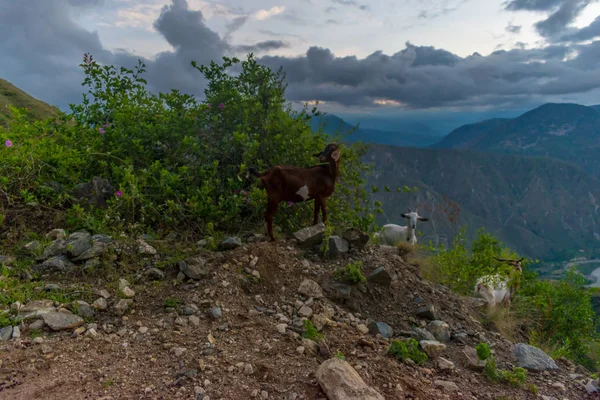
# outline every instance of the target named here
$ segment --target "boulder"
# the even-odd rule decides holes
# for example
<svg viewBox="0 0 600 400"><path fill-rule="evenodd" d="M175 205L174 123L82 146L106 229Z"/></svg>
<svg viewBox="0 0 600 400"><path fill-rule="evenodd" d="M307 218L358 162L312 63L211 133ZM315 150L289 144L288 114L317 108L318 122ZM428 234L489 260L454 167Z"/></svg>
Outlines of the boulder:
<svg viewBox="0 0 600 400"><path fill-rule="evenodd" d="M316 379L329 400L384 400L383 396L373 388L368 386L352 366L344 360L334 357L322 363L315 373Z"/></svg>
<svg viewBox="0 0 600 400"><path fill-rule="evenodd" d="M66 254L71 258L76 258L92 248L92 243L91 236L88 232L82 231L72 233L67 239L66 244Z"/></svg>
<svg viewBox="0 0 600 400"><path fill-rule="evenodd" d="M440 356L446 348L446 345L437 341L425 340L419 341L419 343L424 352L431 358L436 358Z"/></svg>
<svg viewBox="0 0 600 400"><path fill-rule="evenodd" d="M387 338L391 338L394 334L393 330L391 326L384 322L376 322L372 320L367 325L370 333L374 335L381 334L382 337Z"/></svg>
<svg viewBox="0 0 600 400"><path fill-rule="evenodd" d="M430 304L419 308L415 313L416 317L432 320L437 320L437 313L434 305Z"/></svg>
<svg viewBox="0 0 600 400"><path fill-rule="evenodd" d="M52 311L41 315L44 321L51 329L55 331L66 330L71 330L83 325L84 321L82 318L76 315L68 313Z"/></svg>
<svg viewBox="0 0 600 400"><path fill-rule="evenodd" d="M555 361L539 348L523 343L518 343L513 346L513 356L517 359L519 366L528 370L538 372L550 370L557 370L559 369Z"/></svg>
<svg viewBox="0 0 600 400"><path fill-rule="evenodd" d="M209 276L209 269L206 265L206 260L201 257L197 257L182 261L179 262L179 269L186 277L191 279L198 280L205 278Z"/></svg>
<svg viewBox="0 0 600 400"><path fill-rule="evenodd" d="M363 232L356 228L350 228L343 232L342 237L352 246L358 248L362 248L366 245L369 240L369 235Z"/></svg>
<svg viewBox="0 0 600 400"><path fill-rule="evenodd" d="M298 289L298 293L308 298L312 298L317 299L323 297L323 293L322 289L318 283L312 280L308 279L304 279L301 283Z"/></svg>
<svg viewBox="0 0 600 400"><path fill-rule="evenodd" d="M378 267L367 276L367 280L373 283L388 286L391 284L392 280L391 276L384 266Z"/></svg>
<svg viewBox="0 0 600 400"><path fill-rule="evenodd" d="M322 241L325 231L325 226L322 222L318 224L310 227L304 228L298 231L293 234L294 238L297 240L300 247L305 248L310 248L315 245L320 243Z"/></svg>
<svg viewBox="0 0 600 400"><path fill-rule="evenodd" d="M230 250L238 248L242 246L242 242L240 238L236 237L229 237L220 243L219 247L223 250Z"/></svg>
<svg viewBox="0 0 600 400"><path fill-rule="evenodd" d="M343 254L347 253L349 250L349 246L348 242L344 239L338 236L330 236L329 241L329 252L328 256L333 259L338 258Z"/></svg>
<svg viewBox="0 0 600 400"><path fill-rule="evenodd" d="M449 342L451 338L451 333L449 325L445 321L435 320L429 323L426 327L427 331L429 331L438 341L443 342Z"/></svg>

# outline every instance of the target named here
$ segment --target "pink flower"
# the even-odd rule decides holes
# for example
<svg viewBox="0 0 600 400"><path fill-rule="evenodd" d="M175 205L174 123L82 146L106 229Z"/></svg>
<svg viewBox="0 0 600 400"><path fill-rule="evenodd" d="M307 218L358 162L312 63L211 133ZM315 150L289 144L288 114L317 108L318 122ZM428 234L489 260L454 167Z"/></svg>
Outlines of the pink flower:
<svg viewBox="0 0 600 400"><path fill-rule="evenodd" d="M289 205L287 206L291 206L290 207L294 205L294 202L289 201L287 204Z"/></svg>
<svg viewBox="0 0 600 400"><path fill-rule="evenodd" d="M115 194L117 197L121 197L122 196L122 192L119 190L115 192Z"/></svg>
<svg viewBox="0 0 600 400"><path fill-rule="evenodd" d="M108 123L106 123L102 126L106 128L107 126L108 128Z"/></svg>
<svg viewBox="0 0 600 400"><path fill-rule="evenodd" d="M217 106L221 109L225 108L224 107L224 104L222 103L221 103Z"/></svg>
<svg viewBox="0 0 600 400"><path fill-rule="evenodd" d="M99 128L99 130L100 134L104 134L105 132L103 128Z"/></svg>
<svg viewBox="0 0 600 400"><path fill-rule="evenodd" d="M240 190L242 191L240 192L242 195L246 195L248 193L244 190Z"/></svg>
<svg viewBox="0 0 600 400"><path fill-rule="evenodd" d="M251 198L248 198L247 201L248 204L252 203L251 202Z"/></svg>
<svg viewBox="0 0 600 400"><path fill-rule="evenodd" d="M13 146L13 142L12 141L7 139L5 142L5 146L10 148L11 147Z"/></svg>

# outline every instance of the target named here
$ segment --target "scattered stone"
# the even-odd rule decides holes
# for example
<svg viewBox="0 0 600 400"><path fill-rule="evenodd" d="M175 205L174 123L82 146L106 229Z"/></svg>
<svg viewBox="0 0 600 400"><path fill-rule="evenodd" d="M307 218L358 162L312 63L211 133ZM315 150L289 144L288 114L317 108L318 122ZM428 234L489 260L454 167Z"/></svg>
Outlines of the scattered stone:
<svg viewBox="0 0 600 400"><path fill-rule="evenodd" d="M187 277L191 279L198 280L208 277L209 273L209 269L206 265L206 260L202 257L196 257L185 261L179 261L179 267L180 271Z"/></svg>
<svg viewBox="0 0 600 400"><path fill-rule="evenodd" d="M83 252L78 256L72 259L75 262L87 261L94 258L99 257L108 251L108 247L105 243L101 242L92 242L92 246L88 249Z"/></svg>
<svg viewBox="0 0 600 400"><path fill-rule="evenodd" d="M208 315L214 320L220 319L222 315L222 311L220 307L212 307L207 310Z"/></svg>
<svg viewBox="0 0 600 400"><path fill-rule="evenodd" d="M107 309L108 308L108 304L105 298L100 297L92 303L92 307L98 310L100 310L102 311Z"/></svg>
<svg viewBox="0 0 600 400"><path fill-rule="evenodd" d="M298 241L300 248L310 248L318 244L322 241L325 231L325 226L323 222L319 223L319 224L301 229L293 234L294 238Z"/></svg>
<svg viewBox="0 0 600 400"><path fill-rule="evenodd" d="M453 362L442 357L438 357L436 360L436 365L438 369L444 372L451 372L455 370L455 365Z"/></svg>
<svg viewBox="0 0 600 400"><path fill-rule="evenodd" d="M415 313L416 317L432 320L438 320L437 315L435 307L431 304L425 306L418 309Z"/></svg>
<svg viewBox="0 0 600 400"><path fill-rule="evenodd" d="M109 299L111 297L110 293L106 290L105 289L101 289L98 293L99 295L105 299Z"/></svg>
<svg viewBox="0 0 600 400"><path fill-rule="evenodd" d="M430 332L424 329L417 327L413 327L412 330L416 339L419 341L424 340L434 341L437 339Z"/></svg>
<svg viewBox="0 0 600 400"><path fill-rule="evenodd" d="M240 238L236 237L229 237L220 243L219 247L223 250L232 250L238 248L242 246L242 242Z"/></svg>
<svg viewBox="0 0 600 400"><path fill-rule="evenodd" d="M191 325L196 327L200 326L200 318L194 315L192 315L188 317L188 319Z"/></svg>
<svg viewBox="0 0 600 400"><path fill-rule="evenodd" d="M141 326L138 328L138 332L142 334L146 334L148 332L149 328L144 326Z"/></svg>
<svg viewBox="0 0 600 400"><path fill-rule="evenodd" d="M113 241L111 236L102 234L96 234L91 237L91 238L93 242L100 242L108 245L109 244Z"/></svg>
<svg viewBox="0 0 600 400"><path fill-rule="evenodd" d="M29 324L28 329L31 330L42 330L45 324L43 320L44 319L38 319Z"/></svg>
<svg viewBox="0 0 600 400"><path fill-rule="evenodd" d="M254 373L254 369L252 365L250 363L246 363L244 366L244 374L248 375L252 375Z"/></svg>
<svg viewBox="0 0 600 400"><path fill-rule="evenodd" d="M528 370L538 372L550 370L555 370L559 369L554 360L539 348L523 343L514 344L513 353L518 362L519 366Z"/></svg>
<svg viewBox="0 0 600 400"><path fill-rule="evenodd" d="M388 286L390 285L392 280L390 275L388 271L382 265L370 273L367 278L368 281L377 284Z"/></svg>
<svg viewBox="0 0 600 400"><path fill-rule="evenodd" d="M66 244L66 253L68 257L73 258L77 258L92 247L91 235L87 232L83 231L73 232L67 239Z"/></svg>
<svg viewBox="0 0 600 400"><path fill-rule="evenodd" d="M173 347L172 349L171 347L171 351L176 357L180 357L182 356L185 351L186 353L186 348L180 347Z"/></svg>
<svg viewBox="0 0 600 400"><path fill-rule="evenodd" d="M115 304L114 309L114 311L116 315L121 316L125 314L125 313L129 308L133 302L133 300L129 299L121 299Z"/></svg>
<svg viewBox="0 0 600 400"><path fill-rule="evenodd" d="M363 232L356 228L350 228L343 232L342 237L347 241L348 241L351 246L358 248L362 248L368 243L369 239L369 235Z"/></svg>
<svg viewBox="0 0 600 400"><path fill-rule="evenodd" d="M369 333L369 328L364 324L358 324L356 327L357 329L360 333L365 335Z"/></svg>
<svg viewBox="0 0 600 400"><path fill-rule="evenodd" d="M47 291L60 290L60 286L58 284L50 283L48 284L46 284L43 288L44 291Z"/></svg>
<svg viewBox="0 0 600 400"><path fill-rule="evenodd" d="M316 371L315 376L319 384L329 400L384 400L384 397L374 389L368 386L352 366L344 360L334 357L322 363Z"/></svg>
<svg viewBox="0 0 600 400"><path fill-rule="evenodd" d="M445 391L450 392L459 391L459 389L457 385L453 382L440 380L435 380L434 383L435 386L440 388L444 390Z"/></svg>
<svg viewBox="0 0 600 400"><path fill-rule="evenodd" d="M319 314L317 314L313 315L312 320L313 324L318 331L321 331L327 323L328 319L323 312Z"/></svg>
<svg viewBox="0 0 600 400"><path fill-rule="evenodd" d="M187 326L188 324L188 319L184 317L179 316L174 320L175 325L183 326Z"/></svg>
<svg viewBox="0 0 600 400"><path fill-rule="evenodd" d="M41 260L46 260L50 258L63 255L66 249L66 241L63 239L59 239L54 241L47 247L44 250L39 258Z"/></svg>
<svg viewBox="0 0 600 400"><path fill-rule="evenodd" d="M427 331L429 331L435 338L437 340L441 342L449 342L451 337L451 333L449 325L445 321L435 320L429 323L426 327Z"/></svg>
<svg viewBox="0 0 600 400"><path fill-rule="evenodd" d="M460 333L457 333L452 336L452 339L458 343L466 345L469 344L469 338L467 333L463 332L458 332Z"/></svg>
<svg viewBox="0 0 600 400"><path fill-rule="evenodd" d="M312 280L308 279L304 279L301 283L298 289L298 293L308 298L318 299L323 297L323 292L321 288L318 283Z"/></svg>
<svg viewBox="0 0 600 400"><path fill-rule="evenodd" d="M12 256L2 255L0 255L0 265L9 266L12 264L16 261L16 258Z"/></svg>
<svg viewBox="0 0 600 400"><path fill-rule="evenodd" d="M199 310L197 306L193 304L187 304L182 306L181 311L182 314L187 316L196 314Z"/></svg>
<svg viewBox="0 0 600 400"><path fill-rule="evenodd" d="M328 256L333 259L338 258L343 254L347 253L349 250L349 242L344 239L338 236L332 235L329 239L329 251Z"/></svg>
<svg viewBox="0 0 600 400"><path fill-rule="evenodd" d="M137 253L140 255L155 255L157 254L157 250L153 247L148 244L144 239L141 238L136 241L137 246Z"/></svg>
<svg viewBox="0 0 600 400"><path fill-rule="evenodd" d="M51 329L55 331L66 330L74 329L84 324L84 320L80 317L74 314L52 311L54 312L49 312L42 315L44 321Z"/></svg>
<svg viewBox="0 0 600 400"><path fill-rule="evenodd" d="M155 268L148 268L144 273L148 279L155 281L158 281L165 278L165 273L160 270L161 269Z"/></svg>
<svg viewBox="0 0 600 400"><path fill-rule="evenodd" d="M303 347L305 347L305 349L309 354L313 355L317 355L319 352L319 346L315 341L305 338L303 338L301 342Z"/></svg>
<svg viewBox="0 0 600 400"><path fill-rule="evenodd" d="M384 322L376 322L371 320L368 325L369 332L374 335L381 334L382 337L387 338L391 338L394 334L393 330L391 326Z"/></svg>
<svg viewBox="0 0 600 400"><path fill-rule="evenodd" d="M44 341L43 337L39 336L37 337L36 337L32 340L32 344L36 345L38 344L42 344Z"/></svg>
<svg viewBox="0 0 600 400"><path fill-rule="evenodd" d="M24 246L24 248L29 254L33 254L37 252L41 247L41 245L39 241L35 240L28 243Z"/></svg>
<svg viewBox="0 0 600 400"><path fill-rule="evenodd" d="M73 303L77 310L77 314L82 317L85 318L91 318L93 317L95 313L93 308L86 302L84 301L78 300Z"/></svg>
<svg viewBox="0 0 600 400"><path fill-rule="evenodd" d="M312 308L306 305L304 305L298 310L298 314L303 317L309 318L312 316L313 312Z"/></svg>
<svg viewBox="0 0 600 400"><path fill-rule="evenodd" d="M65 229L53 229L45 235L47 239L54 240L64 239L66 238L66 234L64 230Z"/></svg>
<svg viewBox="0 0 600 400"><path fill-rule="evenodd" d="M461 353L466 367L474 371L483 371L487 362L479 359L477 353L475 349L471 347L465 347Z"/></svg>
<svg viewBox="0 0 600 400"><path fill-rule="evenodd" d="M128 286L125 286L122 290L121 288L121 293L125 298L130 299L134 297L135 295L135 291Z"/></svg>
<svg viewBox="0 0 600 400"><path fill-rule="evenodd" d="M296 349L297 352L302 355L303 353L304 355L305 347L303 346L298 346Z"/></svg>
<svg viewBox="0 0 600 400"><path fill-rule="evenodd" d="M421 347L426 354L431 358L436 358L440 356L446 348L446 345L437 341L423 340L419 342Z"/></svg>
<svg viewBox="0 0 600 400"><path fill-rule="evenodd" d="M33 268L38 269L44 272L65 272L70 269L74 268L75 265L66 257L62 255L54 256L49 258L40 265Z"/></svg>
<svg viewBox="0 0 600 400"><path fill-rule="evenodd" d="M13 332L13 327L11 326L7 326L0 329L0 341L7 341L11 339Z"/></svg>
<svg viewBox="0 0 600 400"><path fill-rule="evenodd" d="M277 324L276 327L277 331L281 334L285 334L288 325L284 323L279 323L281 324Z"/></svg>

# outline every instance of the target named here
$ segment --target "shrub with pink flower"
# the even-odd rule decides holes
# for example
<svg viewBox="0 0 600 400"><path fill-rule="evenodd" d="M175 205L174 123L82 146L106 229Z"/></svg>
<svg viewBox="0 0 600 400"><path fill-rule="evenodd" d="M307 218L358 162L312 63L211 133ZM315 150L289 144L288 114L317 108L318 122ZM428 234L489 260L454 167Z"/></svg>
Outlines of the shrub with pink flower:
<svg viewBox="0 0 600 400"><path fill-rule="evenodd" d="M123 193L119 190L115 192L116 197L122 197Z"/></svg>
<svg viewBox="0 0 600 400"><path fill-rule="evenodd" d="M5 146L9 148L13 146L13 142L11 140L7 139L5 142Z"/></svg>

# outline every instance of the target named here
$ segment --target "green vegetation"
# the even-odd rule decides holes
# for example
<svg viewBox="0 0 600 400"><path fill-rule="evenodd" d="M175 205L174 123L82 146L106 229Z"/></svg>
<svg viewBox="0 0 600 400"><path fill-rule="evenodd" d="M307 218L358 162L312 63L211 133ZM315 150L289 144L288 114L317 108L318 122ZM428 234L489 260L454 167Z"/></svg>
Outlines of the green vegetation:
<svg viewBox="0 0 600 400"><path fill-rule="evenodd" d="M346 359L344 353L339 350L337 350L335 356L340 359L343 360L345 360Z"/></svg>
<svg viewBox="0 0 600 400"><path fill-rule="evenodd" d="M394 356L398 361L402 361L406 359L410 359L419 365L423 364L428 358L427 354L419 350L419 343L415 339L411 338L406 341L397 340L393 340L388 350L388 354Z"/></svg>
<svg viewBox="0 0 600 400"><path fill-rule="evenodd" d="M87 54L81 66L85 74L84 84L88 89L81 104L72 104L70 113L42 121L31 122L25 109L11 107L14 121L8 131L0 128L0 137L11 145L3 146L0 185L12 204L36 204L64 211L68 229L83 228L93 232L120 231L161 233L171 229L191 230L204 234L220 232L232 233L262 227L266 194L253 179L244 178L249 165L261 170L276 164L305 166L317 164L313 154L323 149L327 141L341 139L310 130L310 117L318 114L317 109L295 111L286 103L284 74L261 65L251 55L244 61L224 57L223 64L193 65L208 81L203 103L178 91L155 94L148 92L143 77L145 66L141 62L132 70L99 65ZM358 158L365 153L365 146L356 144L342 146L341 178L328 204L331 225L342 227L355 226L368 231L374 226L375 210L364 187L365 174L370 168ZM88 182L95 176L107 179L115 188L114 195L109 197L104 208L87 207L75 201L72 189L79 183ZM274 224L286 232L306 226L312 221L312 203L282 204ZM242 71L233 77L229 72L235 65Z"/></svg>
<svg viewBox="0 0 600 400"><path fill-rule="evenodd" d="M19 108L25 108L29 110L28 115L31 121L41 120L56 116L59 112L59 110L41 101L34 98L5 80L0 79L0 126L8 127L12 121L12 114L8 107L10 105Z"/></svg>
<svg viewBox="0 0 600 400"><path fill-rule="evenodd" d="M180 305L181 304L181 300L180 299L168 298L164 300L164 307L167 308L174 308Z"/></svg>
<svg viewBox="0 0 600 400"><path fill-rule="evenodd" d="M532 345L538 346L554 357L566 357L593 369L598 368L598 335L595 329L597 323L592 304L592 291L584 288L586 281L575 266L566 271L565 276L557 281L539 280L536 274L526 269L532 262L526 259L523 263L524 270L521 276L511 266L498 262L493 258L520 258L485 230L480 230L469 251L463 239L464 229L454 240L453 247L446 249L429 245L433 255L420 264L426 278L446 285L462 295L472 295L476 280L483 275L499 273L509 277L509 286L518 287L513 299L509 316L505 314L496 322L515 331L526 332Z"/></svg>
<svg viewBox="0 0 600 400"><path fill-rule="evenodd" d="M362 261L356 261L349 264L342 268L337 269L334 273L335 279L346 282L352 284L357 284L362 282L366 282L366 278L363 274L361 269L362 265Z"/></svg>
<svg viewBox="0 0 600 400"><path fill-rule="evenodd" d="M513 367L513 371L502 370L497 368L496 360L495 356L491 354L491 351L487 343L479 343L476 347L478 358L486 363L484 370L485 375L493 382L505 382L515 386L522 386L526 381L527 373L526 375L526 370L520 367Z"/></svg>
<svg viewBox="0 0 600 400"><path fill-rule="evenodd" d="M316 342L324 337L316 328L312 322L312 321L308 320L308 319L304 321L304 326L303 324L304 330L303 337Z"/></svg>

